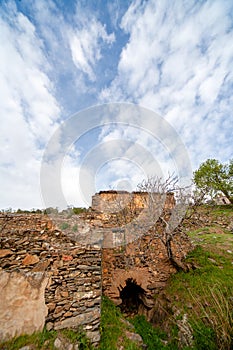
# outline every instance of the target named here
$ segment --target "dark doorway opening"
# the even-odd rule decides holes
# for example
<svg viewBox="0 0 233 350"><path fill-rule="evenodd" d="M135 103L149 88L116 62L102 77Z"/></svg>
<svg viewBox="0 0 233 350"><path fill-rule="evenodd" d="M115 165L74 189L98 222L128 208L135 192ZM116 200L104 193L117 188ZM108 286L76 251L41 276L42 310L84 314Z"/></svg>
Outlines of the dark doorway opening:
<svg viewBox="0 0 233 350"><path fill-rule="evenodd" d="M122 288L121 284L118 288L122 302L120 305L121 311L127 313L138 313L139 307L144 304L145 296L146 298L146 293L144 289L139 285L137 284L136 280L132 278L128 278L126 281L126 286Z"/></svg>

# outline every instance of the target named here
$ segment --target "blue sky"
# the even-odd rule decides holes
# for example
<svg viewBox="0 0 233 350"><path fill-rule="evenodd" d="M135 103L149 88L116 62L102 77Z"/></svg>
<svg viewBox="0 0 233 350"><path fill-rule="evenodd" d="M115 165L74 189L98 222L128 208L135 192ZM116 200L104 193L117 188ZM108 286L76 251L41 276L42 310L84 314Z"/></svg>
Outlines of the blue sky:
<svg viewBox="0 0 233 350"><path fill-rule="evenodd" d="M83 1L29 0L13 1L0 1L0 82L1 100L0 157L1 179L0 208L26 208L41 207L45 205L41 197L40 174L43 155L56 130L75 113L96 105L118 102L134 103L159 114L175 131L187 150L193 171L207 158L215 158L226 163L233 155L232 137L233 123L232 111L233 103L233 1L221 0L197 1L168 0L128 1ZM152 154L157 165L154 172L166 175L172 162L161 148L162 138L152 139L147 132L129 125L115 124L103 125L104 116L99 116L99 127L91 129L70 145L68 153L64 154L60 181L67 205L88 205L80 185L79 176L80 170L86 180L85 186L89 187L89 181L93 182L93 191L109 188L120 188L133 189L145 174L142 163L135 163L135 149L128 142L139 145ZM91 172L86 160L91 161L91 153L95 154L96 173ZM58 132L53 152L61 149L64 141ZM85 124L85 114L80 115L79 122ZM116 139L122 152L116 152ZM79 136L79 126L77 122L75 131ZM174 153L172 140L169 152ZM49 164L51 173L56 164ZM53 206L59 205L54 197ZM53 181L48 176L48 185ZM149 125L148 130L154 127Z"/></svg>

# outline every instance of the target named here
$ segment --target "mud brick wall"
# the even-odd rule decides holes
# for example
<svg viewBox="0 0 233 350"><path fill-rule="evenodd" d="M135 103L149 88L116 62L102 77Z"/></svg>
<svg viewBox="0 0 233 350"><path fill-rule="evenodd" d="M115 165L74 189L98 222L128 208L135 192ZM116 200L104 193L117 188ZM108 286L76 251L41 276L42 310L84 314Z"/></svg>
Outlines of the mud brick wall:
<svg viewBox="0 0 233 350"><path fill-rule="evenodd" d="M88 336L94 344L98 343L100 339L99 325L100 321L101 291L101 249L90 247L83 247L55 228L53 224L49 218L43 215L27 214L15 215L17 214L10 214L6 215L0 215L0 269L6 272L19 271L26 275L29 273L45 272L49 279L45 292L45 302L48 309L48 314L46 318L46 327L49 329L78 328L81 326L86 331Z"/></svg>

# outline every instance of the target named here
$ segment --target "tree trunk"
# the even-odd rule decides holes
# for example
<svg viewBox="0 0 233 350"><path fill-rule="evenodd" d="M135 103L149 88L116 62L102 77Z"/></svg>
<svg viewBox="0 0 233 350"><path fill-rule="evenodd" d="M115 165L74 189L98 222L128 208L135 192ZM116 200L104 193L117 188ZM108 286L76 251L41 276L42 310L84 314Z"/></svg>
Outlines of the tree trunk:
<svg viewBox="0 0 233 350"><path fill-rule="evenodd" d="M175 268L177 271L181 271L188 272L189 269L188 269L187 265L183 263L175 258L174 258L171 246L171 238L169 238L166 242L167 255L168 255L169 260Z"/></svg>
<svg viewBox="0 0 233 350"><path fill-rule="evenodd" d="M224 191L222 190L223 193L227 198L230 202L232 205L233 203L233 197L230 196L227 191Z"/></svg>

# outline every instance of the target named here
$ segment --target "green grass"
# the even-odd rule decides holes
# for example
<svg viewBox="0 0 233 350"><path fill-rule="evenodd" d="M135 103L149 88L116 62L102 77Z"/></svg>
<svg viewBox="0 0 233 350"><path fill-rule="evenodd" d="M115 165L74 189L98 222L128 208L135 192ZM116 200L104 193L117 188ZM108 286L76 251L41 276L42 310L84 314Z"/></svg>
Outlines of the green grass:
<svg viewBox="0 0 233 350"><path fill-rule="evenodd" d="M218 254L206 251L202 247L198 246L188 255L186 262L192 262L198 266L198 268L187 273L183 272L178 273L172 276L167 290L168 290L170 295L176 295L177 293L180 298L181 304L184 301L188 302L190 299L190 294L191 292L195 294L200 293L200 296L206 295L207 287L211 285L216 285L222 286L226 289L230 291L233 285L233 271L231 259Z"/></svg>
<svg viewBox="0 0 233 350"><path fill-rule="evenodd" d="M209 225L211 226L205 226L188 232L188 234L194 244L200 244L202 247L214 252L224 255L224 256L233 253L233 234L230 232L225 228L219 227L221 226L214 224ZM232 215L232 222L233 220L233 213L231 213ZM232 257L233 259L233 254Z"/></svg>
<svg viewBox="0 0 233 350"><path fill-rule="evenodd" d="M168 338L165 332L162 331L158 328L154 328L151 323L148 322L143 315L138 315L133 318L126 321L120 311L107 297L103 297L102 305L101 328L101 343L99 349L102 350L116 350L120 348L126 350L138 350L142 348L140 347L126 337L126 332L127 330L131 332L138 333L142 338L147 350L178 350L178 347L175 341L172 340L168 341ZM133 325L134 326L130 326L129 322Z"/></svg>
<svg viewBox="0 0 233 350"><path fill-rule="evenodd" d="M231 205L221 205L213 207L213 208L210 213L211 216L232 216L233 212L233 205L229 204Z"/></svg>
<svg viewBox="0 0 233 350"><path fill-rule="evenodd" d="M186 313L194 332L194 349L205 349L205 344L209 342L209 349L230 349L231 338L233 335L233 318L231 301L233 286L233 267L232 263L233 257L229 255L218 254L204 249L198 245L188 256L187 261L195 263L199 268L188 273L181 272L171 277L169 284L166 290L166 294L172 301L173 306L180 310L181 315Z"/></svg>
<svg viewBox="0 0 233 350"><path fill-rule="evenodd" d="M130 322L132 322L135 328L136 332L140 334L144 342L147 346L147 350L152 350L156 349L161 350L169 349L169 347L165 345L162 341L167 339L167 338L166 334L159 329L154 327L147 321L143 315L138 315Z"/></svg>
<svg viewBox="0 0 233 350"><path fill-rule="evenodd" d="M55 331L48 331L45 329L41 332L37 332L30 335L23 335L2 343L0 343L0 350L18 350L22 347L28 345L33 345L33 349L38 350L55 350L54 342L58 335L65 339L69 340L70 343L75 344L73 343L79 344L79 350L90 350L94 349L83 331L81 330L74 331L69 329L63 330L59 332Z"/></svg>
<svg viewBox="0 0 233 350"><path fill-rule="evenodd" d="M209 219L207 226L198 227L188 233L196 247L188 256L186 261L191 262L198 268L187 273L179 272L171 277L165 292L166 296L171 300L171 305L179 311L176 319L171 317L171 324L175 325L178 318L182 318L185 313L188 317L188 321L193 331L193 345L192 349L233 350L233 304L232 300L233 282L233 234L219 224L219 221L229 224L233 221L233 205L228 206L218 206L212 207L204 206L200 208L200 213L207 214Z"/></svg>
<svg viewBox="0 0 233 350"><path fill-rule="evenodd" d="M42 332L37 332L31 335L23 335L19 337L16 337L9 341L4 342L0 344L0 350L17 350L24 346L33 344L35 348L35 349L52 350L54 349L53 344L57 336L57 332L53 331L48 332L45 328Z"/></svg>
<svg viewBox="0 0 233 350"><path fill-rule="evenodd" d="M125 335L125 330L131 330L128 324L123 321L123 317L120 311L107 297L103 297L102 301L101 320L101 341L99 349L102 350L117 350L121 345L123 349L132 350L136 350L140 349L136 344L128 339Z"/></svg>
<svg viewBox="0 0 233 350"><path fill-rule="evenodd" d="M212 350L218 350L218 349L215 332L214 331L211 327L206 326L202 321L197 321L195 322L191 321L190 323L193 330L194 341L193 348L195 350L207 350L205 349Z"/></svg>
<svg viewBox="0 0 233 350"><path fill-rule="evenodd" d="M121 316L120 312L114 305L107 297L103 297L102 303L101 314L101 349L105 349L107 350L112 348L112 349L116 348L116 347L118 340L122 333L122 323L120 320Z"/></svg>

